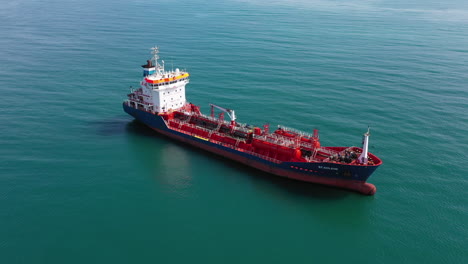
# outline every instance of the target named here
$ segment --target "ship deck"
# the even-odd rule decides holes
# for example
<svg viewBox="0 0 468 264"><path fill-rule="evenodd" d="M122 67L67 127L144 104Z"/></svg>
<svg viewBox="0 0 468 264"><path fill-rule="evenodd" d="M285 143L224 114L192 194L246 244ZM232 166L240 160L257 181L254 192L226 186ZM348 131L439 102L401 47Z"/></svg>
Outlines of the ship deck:
<svg viewBox="0 0 468 264"><path fill-rule="evenodd" d="M290 162L329 163L334 163L348 165L377 166L381 164L381 160L373 154L369 153L369 160L367 164L361 164L357 158L362 153L362 148L356 147L323 147L318 143L318 139L311 135L295 130L283 127L280 127L271 134L268 130L268 126L264 126L263 130L257 127L230 121L224 120L223 116L217 117L202 114L197 106L191 104L187 104L182 108L175 111L160 114L165 121L169 129L233 149L237 151L246 153L275 163Z"/></svg>

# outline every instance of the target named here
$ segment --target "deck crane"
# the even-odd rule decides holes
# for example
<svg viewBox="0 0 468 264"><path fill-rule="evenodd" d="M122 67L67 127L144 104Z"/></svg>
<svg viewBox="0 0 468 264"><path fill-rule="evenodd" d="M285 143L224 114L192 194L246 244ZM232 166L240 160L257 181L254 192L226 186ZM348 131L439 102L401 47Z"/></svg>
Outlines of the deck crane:
<svg viewBox="0 0 468 264"><path fill-rule="evenodd" d="M209 104L211 108L212 117L214 114L214 108L216 108L226 113L227 113L231 120L231 123L235 123L236 118L235 113L235 111L231 109L224 108L213 104Z"/></svg>

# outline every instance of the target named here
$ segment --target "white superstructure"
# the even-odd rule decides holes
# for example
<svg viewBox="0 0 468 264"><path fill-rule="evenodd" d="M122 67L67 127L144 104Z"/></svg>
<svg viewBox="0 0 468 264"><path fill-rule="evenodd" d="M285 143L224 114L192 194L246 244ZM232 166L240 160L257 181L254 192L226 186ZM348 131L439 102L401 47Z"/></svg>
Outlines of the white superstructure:
<svg viewBox="0 0 468 264"><path fill-rule="evenodd" d="M142 66L144 69L143 73L144 77L140 84L141 88L134 92L136 94L135 98L130 98L129 101L139 107L143 107L145 110L153 112L165 112L179 109L186 104L185 89L186 84L189 82L189 75L186 71L181 71L177 68L172 71L165 71L164 66L164 60L161 65L158 60L159 47L153 47L152 50L153 55L152 60L148 60L146 65Z"/></svg>

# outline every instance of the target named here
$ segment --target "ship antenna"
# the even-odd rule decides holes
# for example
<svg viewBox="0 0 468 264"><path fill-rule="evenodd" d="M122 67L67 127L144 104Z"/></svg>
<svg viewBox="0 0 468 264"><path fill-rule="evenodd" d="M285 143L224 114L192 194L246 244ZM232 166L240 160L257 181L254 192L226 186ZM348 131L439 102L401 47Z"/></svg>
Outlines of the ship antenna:
<svg viewBox="0 0 468 264"><path fill-rule="evenodd" d="M151 48L152 52L151 53L153 54L153 58L155 65L156 69L160 74L161 72L161 68L158 62L159 57L158 55L159 51L159 47L157 46L155 46Z"/></svg>

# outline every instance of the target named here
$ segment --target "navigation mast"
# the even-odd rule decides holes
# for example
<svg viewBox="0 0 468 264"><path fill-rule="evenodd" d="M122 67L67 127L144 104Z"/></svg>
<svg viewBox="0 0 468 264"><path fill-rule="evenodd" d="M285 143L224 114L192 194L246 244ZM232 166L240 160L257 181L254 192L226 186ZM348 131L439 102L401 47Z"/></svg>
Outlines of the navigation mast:
<svg viewBox="0 0 468 264"><path fill-rule="evenodd" d="M159 57L159 47L157 46L151 48L152 52L151 52L153 55L153 59L155 64L156 70L159 73L163 73L164 71L164 65L162 65L162 68L158 61Z"/></svg>

